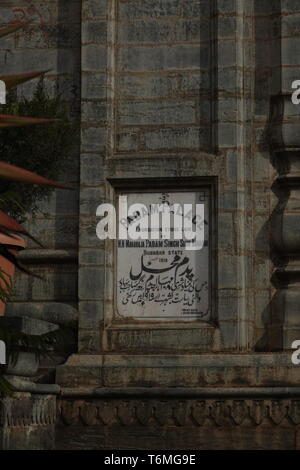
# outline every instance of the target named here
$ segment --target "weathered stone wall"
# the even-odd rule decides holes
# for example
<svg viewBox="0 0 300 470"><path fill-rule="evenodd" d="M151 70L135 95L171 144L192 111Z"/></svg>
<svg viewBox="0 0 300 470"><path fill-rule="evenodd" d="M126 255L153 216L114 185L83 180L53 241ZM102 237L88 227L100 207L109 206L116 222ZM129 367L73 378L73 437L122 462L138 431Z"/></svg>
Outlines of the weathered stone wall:
<svg viewBox="0 0 300 470"><path fill-rule="evenodd" d="M280 448L289 449L298 447L298 407L297 369L291 362L290 353L261 354L263 351L288 350L292 339L298 336L297 304L298 292L297 237L284 238L297 221L297 214L298 154L290 152L297 147L297 112L281 94L290 90L292 79L297 78L298 54L291 45L297 42L299 5L296 1L189 0L123 0L107 1L85 0L82 4L82 67L83 85L79 268L79 354L57 369L57 381L62 388L56 447L69 448L130 448L177 448L181 431L184 448ZM114 178L123 178L192 177L215 178L217 242L214 258L216 265L215 297L217 320L209 329L203 324L198 330L177 324L169 326L122 324L116 321L113 291L115 258L111 244L104 244L95 237L95 208L105 199L112 199L115 193ZM189 402L187 398L198 393L209 400ZM171 399L172 388L183 396L180 403ZM279 171L281 176L279 193L273 186ZM286 258L292 254L294 263L286 270ZM280 149L283 168L276 163ZM151 401L151 391L156 394L156 401ZM292 396L296 399L286 402L282 400ZM119 423L127 427L123 434Z"/></svg>
<svg viewBox="0 0 300 470"><path fill-rule="evenodd" d="M184 177L193 176L217 178L216 223L219 228L217 252L215 254L217 281L214 286L219 332L202 329L196 342L201 350L212 349L248 349L253 347L253 331L254 327L252 265L252 186L251 133L253 58L252 3L184 1L174 0L165 2L137 1L83 2L82 33L82 130L79 295L80 304L79 337L80 351L95 352L105 349L109 343L132 344L136 351L142 343L134 345L135 337L142 338L142 331L121 331L112 338L102 325L112 317L106 313L112 308L114 299L104 289L104 278L114 281L113 272L114 258L110 254L105 268L103 252L104 246L95 236L95 209L109 194L110 189L103 178L166 177ZM164 342L164 333L158 331L157 350ZM184 335L176 344L176 350L180 350ZM145 351L148 347L147 340L141 345Z"/></svg>
<svg viewBox="0 0 300 470"><path fill-rule="evenodd" d="M80 2L48 2L45 6L7 1L1 5L2 21L9 22L19 19L34 19L27 30L5 40L2 52L3 72L52 68L45 79L49 89L62 91L75 114L82 94L81 209L79 295L81 303L80 334L83 350L101 350L101 336L94 326L103 322L103 247L95 235L95 209L105 196L104 174L111 177L152 176L218 176L218 318L222 325L224 348L234 349L238 341L246 348L262 350L274 347L281 327L274 327L275 336L269 337L274 289L270 280L273 270L270 231L270 217L279 199L270 189L277 173L272 160L268 135L268 122L271 105L270 97L277 93L290 91L291 82L297 76L297 59L289 52L291 40L297 38L297 5L283 4L283 15L278 1L265 2L207 2L174 0L166 2L133 1L107 2L83 2L81 19ZM38 258L44 262L35 269L47 273L45 282L20 276L16 294L14 312L26 309L38 312L51 309L54 300L58 312L72 312L61 304L69 304L76 309L77 287L77 269L73 267L77 256L77 192L70 194L57 190L49 204L42 204L38 218L29 222L29 229L46 245L47 251L34 250L27 256L32 264ZM78 181L78 165L72 163L66 179ZM22 87L21 92L31 93L35 82ZM80 91L80 49L82 45L82 87ZM244 326L239 334L235 326L237 321ZM75 149L74 162L79 157ZM255 28L251 29L253 17Z"/></svg>
<svg viewBox="0 0 300 470"><path fill-rule="evenodd" d="M41 67L55 66L48 85L57 79L66 92L76 85L76 99L81 94L80 184L78 210L75 195L58 194L48 208L50 216L35 222L36 234L46 243L47 251L34 253L44 259L47 282L27 278L20 283L14 309L31 310L36 315L47 315L59 312L70 318L74 312L66 309L66 304L75 308L77 295L76 238L79 229L78 268L79 330L78 353L57 369L57 381L62 388L57 439L57 448L116 448L118 438L121 448L131 448L130 432L136 437L134 447L145 448L151 434L151 447L178 448L179 433L190 436L184 448L299 448L299 391L296 387L298 370L291 363L289 353L282 354L299 335L299 215L299 108L290 104L291 82L298 78L300 6L298 0L83 0L79 2L48 2L41 12L49 11L50 16L32 28L42 35L44 30L52 31L49 37L37 36L13 40L2 54L3 62L22 65L20 50L30 46ZM123 324L115 316L115 257L112 244L100 242L96 236L96 208L102 202L112 200L116 193L113 179L160 178L186 178L206 178L215 185L215 236L217 241L213 256L216 275L213 285L216 317L212 324L173 325ZM200 403L195 389L193 401L189 401L191 389L200 387L209 395ZM179 386L183 388L180 404L165 391ZM156 401L151 401L148 391L157 387ZM8 9L12 2L6 2L5 15L21 14ZM141 387L134 400L128 397L135 387ZM76 163L70 180L74 181L78 175ZM108 388L108 401L98 398ZM120 423L128 427L122 435ZM213 398L218 387L220 400ZM232 386L239 392L226 393ZM77 73L81 70L81 91ZM62 265L53 268L59 258ZM114 398L117 386L120 398Z"/></svg>

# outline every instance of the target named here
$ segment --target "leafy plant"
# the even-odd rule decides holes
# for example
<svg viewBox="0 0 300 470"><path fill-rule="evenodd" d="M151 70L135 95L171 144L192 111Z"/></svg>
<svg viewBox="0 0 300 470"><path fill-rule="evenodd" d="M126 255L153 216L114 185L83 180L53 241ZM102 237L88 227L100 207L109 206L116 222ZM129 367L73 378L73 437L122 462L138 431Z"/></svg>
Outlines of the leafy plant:
<svg viewBox="0 0 300 470"><path fill-rule="evenodd" d="M0 195L0 234L2 238L0 245L0 255L18 268L27 271L18 264L15 254L20 248L14 240L17 235L30 236L23 226L16 220L12 216L22 219L27 210L36 210L36 201L48 194L50 189L56 187L66 188L66 186L57 183L48 178L55 177L61 166L63 148L65 160L71 149L73 131L60 96L50 99L40 81L32 100L24 99L18 102L9 101L4 110L5 114L0 114L0 152L2 160L0 164L0 177L2 181ZM0 329L0 339L5 340L8 355L15 362L20 351L34 352L38 357L44 355L55 346L66 344L64 331L60 330L40 336L26 335L5 329ZM25 74L0 76L0 80L4 81L8 89L44 74L44 71ZM0 268L0 300L6 303L11 293L12 286L10 276ZM9 383L3 376L4 368L0 367L0 396L12 395L12 389ZM14 32L23 27L25 23L6 27L0 30L0 38ZM47 178L37 175L37 171L46 174ZM40 124L52 123L47 129ZM27 128L33 125L37 125L34 131ZM28 169L21 168L15 164L25 165ZM28 184L34 184L33 188L28 189ZM46 186L46 190L34 185ZM41 118L34 118L37 113Z"/></svg>
<svg viewBox="0 0 300 470"><path fill-rule="evenodd" d="M65 125L66 112L60 107L60 97L50 100L40 82L32 101L24 99L17 103L9 103L5 110L11 114L0 114L0 150L3 161L0 161L0 178L6 180L6 185L0 193L0 234L10 237L10 241L0 242L0 255L14 265L24 270L18 263L14 253L20 249L14 241L16 235L29 235L23 226L10 216L15 214L21 217L32 205L34 209L34 201L44 194L37 189L29 191L23 184L43 185L49 188L57 187L66 188L66 186L40 176L34 172L49 166L50 178L62 157L58 151L57 143L67 134ZM44 71L24 74L1 76L0 79L5 82L8 89L44 74ZM9 296L11 287L11 279L0 267L0 300L6 302ZM0 30L0 38L12 33L25 26L25 23L8 26ZM41 124L51 123L57 125L46 135L41 129ZM28 135L21 128L34 125L38 125L39 131ZM36 111L52 114L53 118L38 118L32 117ZM29 171L14 165L16 159L29 165ZM38 158L34 158L38 143L40 153ZM50 156L56 155L54 162L50 162ZM18 116L19 112L23 112L26 116ZM57 117L62 119L58 125Z"/></svg>
<svg viewBox="0 0 300 470"><path fill-rule="evenodd" d="M72 130L67 120L66 111L62 106L61 97L50 99L44 89L41 81L32 100L23 99L19 102L10 101L5 108L5 114L0 114L0 151L1 155L0 168L1 189L0 194L0 234L2 238L0 244L0 255L14 265L24 270L18 263L15 254L19 248L15 240L17 235L23 235L30 236L23 226L11 216L24 217L25 212L30 209L35 209L35 202L49 191L42 191L35 186L29 190L27 184L40 185L50 188L58 187L67 188L49 179L55 176L61 161L61 149L64 148L66 157L71 146ZM0 338L5 341L8 355L14 362L21 351L35 352L38 357L44 354L55 346L66 344L65 332L60 330L40 336L27 335L12 331L8 328L0 329ZM0 80L4 81L8 89L44 74L46 72L34 72L27 74L0 76ZM11 294L11 278L0 268L0 300L6 302ZM4 368L0 367L0 396L12 395L12 389L9 383L3 376ZM25 26L25 24L19 24L0 29L0 38L12 33ZM27 127L37 125L35 132L28 132ZM40 176L35 171L46 172L48 178ZM46 132L41 124L51 123ZM25 165L28 169L21 168L15 164ZM41 118L35 118L35 113L39 114ZM35 159L38 147L39 153Z"/></svg>
<svg viewBox="0 0 300 470"><path fill-rule="evenodd" d="M14 98L9 98L7 106L3 107L4 114L9 116L12 124L16 118L20 122L17 116L22 115L28 124L35 123L29 120L36 116L53 120L47 126L41 125L18 127L0 127L0 154L3 161L26 168L31 171L42 174L51 179L56 179L65 167L70 156L74 140L75 127L70 121L66 107L60 94L51 99L45 89L43 80L41 77L32 99L23 98L17 103ZM52 190L51 186L29 186L23 183L10 181L4 190L4 194L8 192L15 197L3 205L0 192L0 208L19 220L23 221L27 212L34 214L37 209L39 201L47 197ZM31 74L33 79L37 74ZM7 118L7 124L11 123Z"/></svg>
<svg viewBox="0 0 300 470"><path fill-rule="evenodd" d="M7 302L9 299L11 295L12 291L12 282L10 278L5 272L0 269L0 282L1 280L0 289L0 298L3 302Z"/></svg>
<svg viewBox="0 0 300 470"><path fill-rule="evenodd" d="M13 394L13 390L11 384L2 376L1 375L1 367L4 368L2 367L4 366L0 366L0 398L1 398L14 395Z"/></svg>

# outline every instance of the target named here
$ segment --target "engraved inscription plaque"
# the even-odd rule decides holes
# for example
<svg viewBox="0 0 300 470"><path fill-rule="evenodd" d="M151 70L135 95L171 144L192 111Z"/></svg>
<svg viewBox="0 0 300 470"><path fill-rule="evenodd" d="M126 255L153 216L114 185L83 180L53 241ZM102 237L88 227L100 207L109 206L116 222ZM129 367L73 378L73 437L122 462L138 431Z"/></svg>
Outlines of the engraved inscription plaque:
<svg viewBox="0 0 300 470"><path fill-rule="evenodd" d="M117 240L116 297L118 315L124 318L138 320L166 321L179 320L196 320L209 321L211 317L211 271L210 248L210 190L206 186L196 191L187 191L123 193L118 196L122 198L127 197L127 208L137 203L144 205L146 210L129 212L123 223L128 234L130 224L135 224L136 232L147 231L147 237L136 239L129 238ZM185 219L190 217L193 233L202 228L202 242L200 250L192 247L194 241L185 234ZM160 220L156 237L152 234L156 231L151 223L153 214L157 207L161 207ZM164 227L161 221L165 208L170 214L169 218L170 222L169 231L163 235ZM202 208L202 220L197 219L195 210L197 205ZM182 226L178 225L179 216L182 220ZM192 212L187 209L192 208ZM177 214L175 219L175 209Z"/></svg>

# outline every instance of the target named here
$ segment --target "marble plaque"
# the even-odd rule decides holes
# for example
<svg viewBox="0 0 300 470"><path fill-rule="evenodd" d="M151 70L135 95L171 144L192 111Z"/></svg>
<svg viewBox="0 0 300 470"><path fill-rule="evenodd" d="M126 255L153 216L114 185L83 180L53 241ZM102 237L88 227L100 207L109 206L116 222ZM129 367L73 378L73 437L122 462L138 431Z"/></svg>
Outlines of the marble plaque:
<svg viewBox="0 0 300 470"><path fill-rule="evenodd" d="M144 204L148 211L128 213L126 224L126 232L131 224L135 222L136 232L147 231L147 239L134 239L130 238L117 240L117 264L116 273L117 277L116 294L118 315L136 320L171 321L200 320L209 321L211 314L211 276L209 240L210 236L209 227L210 190L206 187L197 191L149 193L131 193L119 195L119 199L127 195L127 207L137 203ZM174 208L182 207L182 225L185 226L183 207L188 204L193 205L188 207L192 207L192 225L195 230L197 221L195 209L196 205L202 205L202 220L200 224L204 231L204 241L201 249L187 249L194 242L187 240L185 233L176 223ZM161 223L157 230L156 239L152 239L151 213L155 211L155 204L160 204L164 212L164 207L170 211L170 229L169 238L163 238ZM148 223L148 228L139 222L146 216Z"/></svg>

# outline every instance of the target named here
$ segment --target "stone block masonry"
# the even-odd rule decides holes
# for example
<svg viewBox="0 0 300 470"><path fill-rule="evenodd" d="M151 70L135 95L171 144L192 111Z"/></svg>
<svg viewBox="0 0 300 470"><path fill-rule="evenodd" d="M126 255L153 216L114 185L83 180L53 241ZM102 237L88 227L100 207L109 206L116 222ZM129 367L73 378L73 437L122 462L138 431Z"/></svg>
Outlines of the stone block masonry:
<svg viewBox="0 0 300 470"><path fill-rule="evenodd" d="M60 195L47 206L48 216L29 222L29 227L52 250L69 261L62 267L40 266L40 270L48 271L46 283L23 278L16 297L16 308L20 311L28 304L33 312L62 312L66 304L75 318L78 309L78 351L57 369L57 382L62 387L58 405L56 448L154 448L247 449L299 449L299 369L291 363L290 340L298 334L297 307L299 298L298 235L282 240L286 231L297 231L299 180L299 111L288 105L291 81L299 79L299 60L300 8L298 0L91 0L61 2L52 0L39 7L38 2L32 2L41 17L36 14L31 37L10 38L0 54L9 71L13 69L12 53L19 62L24 55L37 66L54 65L46 84L54 90L56 83L64 84L70 98L73 92L81 113L80 151L74 157L73 179L80 178L79 198L63 203ZM212 244L215 275L213 285L216 316L209 325L144 322L123 321L115 306L116 256L112 244L98 240L95 231L97 205L115 199L120 191L149 189L159 178L180 184L193 178L210 185L214 198L211 217L214 221ZM11 18L12 0L3 0L3 18ZM273 272L280 276L281 286L275 289ZM276 192L273 184L279 174L279 188ZM281 259L287 253L292 260L290 264ZM278 229L271 228L274 214ZM51 252L43 259L53 259ZM79 266L73 264L78 254ZM127 182L126 190L120 182Z"/></svg>
<svg viewBox="0 0 300 470"><path fill-rule="evenodd" d="M119 21L116 26L114 60L116 75L115 113L117 117L114 140L116 153L128 152L145 153L158 151L162 152L179 152L183 149L194 151L205 147L210 140L211 108L211 84L209 78L211 63L211 46L210 11L208 7L195 18L188 19L191 12L179 2L171 2L167 5L157 2L120 2L117 13ZM187 144L189 136L195 134L195 143ZM131 88L135 93L130 93Z"/></svg>

